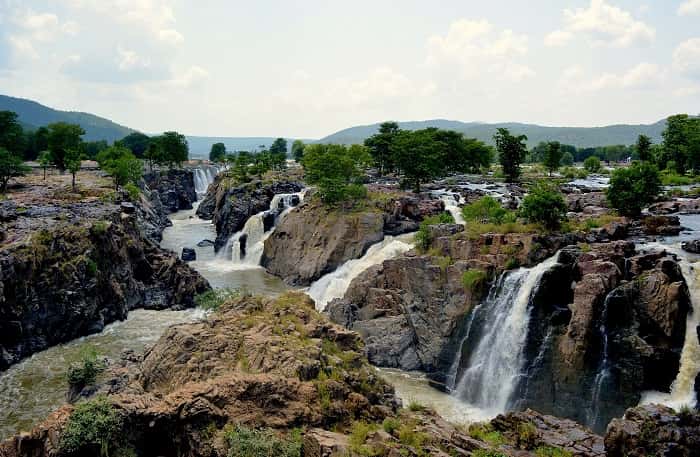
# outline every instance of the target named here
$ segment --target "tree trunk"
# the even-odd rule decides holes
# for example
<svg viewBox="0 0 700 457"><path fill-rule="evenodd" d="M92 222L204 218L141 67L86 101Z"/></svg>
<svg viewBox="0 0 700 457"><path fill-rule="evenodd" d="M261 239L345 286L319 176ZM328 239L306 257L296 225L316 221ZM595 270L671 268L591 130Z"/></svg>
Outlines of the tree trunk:
<svg viewBox="0 0 700 457"><path fill-rule="evenodd" d="M74 173L72 173L72 188L75 193L76 189L76 183L75 178L76 174Z"/></svg>
<svg viewBox="0 0 700 457"><path fill-rule="evenodd" d="M46 178L46 167L43 167L43 179L45 182Z"/></svg>

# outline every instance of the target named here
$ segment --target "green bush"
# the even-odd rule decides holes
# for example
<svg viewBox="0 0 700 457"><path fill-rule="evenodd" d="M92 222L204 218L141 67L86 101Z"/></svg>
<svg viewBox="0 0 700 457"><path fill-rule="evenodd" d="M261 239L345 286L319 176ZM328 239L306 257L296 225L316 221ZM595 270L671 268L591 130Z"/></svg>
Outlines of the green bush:
<svg viewBox="0 0 700 457"><path fill-rule="evenodd" d="M388 417L383 420L382 426L385 432L391 434L400 427L401 424L399 420L395 418Z"/></svg>
<svg viewBox="0 0 700 457"><path fill-rule="evenodd" d="M538 457L571 457L574 455L570 452L560 448L554 447L540 446L535 451L535 455Z"/></svg>
<svg viewBox="0 0 700 457"><path fill-rule="evenodd" d="M110 223L106 221L102 220L98 220L100 221L96 221L92 224L91 231L94 235L102 235L106 232L109 227Z"/></svg>
<svg viewBox="0 0 700 457"><path fill-rule="evenodd" d="M507 457L506 455L500 452L493 450L476 449L472 454L472 457Z"/></svg>
<svg viewBox="0 0 700 457"><path fill-rule="evenodd" d="M415 236L415 240L419 248L424 251L428 250L433 242L429 226L440 224L449 224L455 222L453 216L448 212L444 212L427 218L422 221Z"/></svg>
<svg viewBox="0 0 700 457"><path fill-rule="evenodd" d="M598 173L601 169L602 167L600 159L596 156L591 156L584 160L584 167L588 172L593 173Z"/></svg>
<svg viewBox="0 0 700 457"><path fill-rule="evenodd" d="M528 222L541 224L547 229L553 230L559 228L567 210L567 206L561 193L554 185L541 181L532 187L530 191L523 201L520 211L521 216L530 221Z"/></svg>
<svg viewBox="0 0 700 457"><path fill-rule="evenodd" d="M514 219L514 213L504 209L496 199L490 196L485 196L475 202L467 205L462 209L463 216L466 221L482 223L501 224Z"/></svg>
<svg viewBox="0 0 700 457"><path fill-rule="evenodd" d="M116 443L122 424L122 419L118 413L105 397L101 396L77 405L69 418L66 426L61 436L59 447L64 452L70 454L90 455L89 450L99 448L100 455L105 457L109 455L109 450Z"/></svg>
<svg viewBox="0 0 700 457"><path fill-rule="evenodd" d="M518 259L516 258L509 258L505 265L505 269L507 270L511 270L516 269L520 267L520 263Z"/></svg>
<svg viewBox="0 0 700 457"><path fill-rule="evenodd" d="M252 429L238 425L226 430L225 437L229 448L228 453L229 457L301 457L302 438L300 430L295 430L286 438L280 438L276 433L271 430L260 430Z"/></svg>
<svg viewBox="0 0 700 457"><path fill-rule="evenodd" d="M485 271L477 269L470 269L465 271L462 277L462 282L465 290L474 290L475 287L483 284L487 277L487 275Z"/></svg>
<svg viewBox="0 0 700 457"><path fill-rule="evenodd" d="M196 306L206 310L216 310L227 300L241 296L241 291L237 289L212 289L198 295L194 299Z"/></svg>
<svg viewBox="0 0 700 457"><path fill-rule="evenodd" d="M631 216L638 216L644 207L655 200L661 190L661 182L658 170L655 166L647 162L635 162L631 166L624 168L620 168L614 171L610 180L610 184L607 190L607 198L610 205L618 211L620 215Z"/></svg>
<svg viewBox="0 0 700 457"><path fill-rule="evenodd" d="M93 347L87 347L81 351L81 358L78 363L70 366L67 373L67 378L69 385L78 387L90 385L95 382L98 374L104 371L106 367L103 361L98 360L97 350Z"/></svg>
<svg viewBox="0 0 700 457"><path fill-rule="evenodd" d="M497 446L505 443L505 440L500 432L494 430L490 424L486 423L477 423L469 425L468 434L473 438L484 442L494 446Z"/></svg>
<svg viewBox="0 0 700 457"><path fill-rule="evenodd" d="M132 182L128 182L128 183L124 185L124 189L127 193L131 201L137 201L141 192L140 188L133 183Z"/></svg>
<svg viewBox="0 0 700 457"><path fill-rule="evenodd" d="M374 456L379 454L377 453L373 446L365 444L367 438L370 433L376 430L376 425L358 421L353 423L349 439L350 449L356 454L363 456Z"/></svg>
<svg viewBox="0 0 700 457"><path fill-rule="evenodd" d="M416 412L421 412L425 410L426 410L426 406L422 404L418 401L415 399L409 399L408 409L411 411Z"/></svg>

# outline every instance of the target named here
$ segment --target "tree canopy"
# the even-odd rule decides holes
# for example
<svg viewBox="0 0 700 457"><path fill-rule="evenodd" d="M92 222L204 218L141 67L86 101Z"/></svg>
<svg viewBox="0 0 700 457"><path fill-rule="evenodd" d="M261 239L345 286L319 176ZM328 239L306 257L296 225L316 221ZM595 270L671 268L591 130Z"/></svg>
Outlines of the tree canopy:
<svg viewBox="0 0 700 457"><path fill-rule="evenodd" d="M564 154L560 143L556 141L548 143L545 152L542 163L548 171L550 175L559 168Z"/></svg>
<svg viewBox="0 0 700 457"><path fill-rule="evenodd" d="M616 169L611 176L609 188L607 190L607 198L612 207L616 209L620 214L627 216L638 216L644 207L655 200L661 189L661 182L658 170L656 166L648 162L634 162L631 166Z"/></svg>
<svg viewBox="0 0 700 457"><path fill-rule="evenodd" d="M169 131L153 139L159 150L151 160L160 165L166 165L171 167L175 166L179 166L189 158L189 147L185 135L179 133L174 131Z"/></svg>
<svg viewBox="0 0 700 457"><path fill-rule="evenodd" d="M80 157L82 145L82 137L85 133L84 129L80 126L76 124L71 124L59 122L48 125L48 147L51 152L54 164L59 170L63 171L67 169L66 156L72 151L71 159L75 159L76 154Z"/></svg>
<svg viewBox="0 0 700 457"><path fill-rule="evenodd" d="M496 144L496 148L499 154L499 161L503 169L503 173L507 182L516 182L519 178L521 171L520 166L527 154L527 145L526 147L527 136L521 135L517 136L511 135L509 130L504 128L499 128L497 133L494 137Z"/></svg>
<svg viewBox="0 0 700 457"><path fill-rule="evenodd" d="M334 204L349 199L360 198L366 194L366 190L360 181L364 170L372 159L366 147L358 145L347 147L342 145L328 144L314 144L306 146L302 162L305 172L306 182L317 186L320 197L325 203Z"/></svg>
<svg viewBox="0 0 700 457"><path fill-rule="evenodd" d="M142 133L138 132L133 132L125 137L119 141L123 146L127 148L138 158L144 158L149 146L151 142L151 137Z"/></svg>
<svg viewBox="0 0 700 457"><path fill-rule="evenodd" d="M305 144L300 140L295 140L293 143L291 153L292 151L292 156L296 162L301 162L303 157L305 148Z"/></svg>
<svg viewBox="0 0 700 457"><path fill-rule="evenodd" d="M0 147L0 193L6 192L7 186L11 178L26 175L30 170L30 168L24 165L22 159L19 155L13 153L3 147Z"/></svg>
<svg viewBox="0 0 700 457"><path fill-rule="evenodd" d="M226 156L227 150L226 152L226 147L224 143L219 142L213 144L210 151L209 156L209 160L213 162L220 162L224 160Z"/></svg>

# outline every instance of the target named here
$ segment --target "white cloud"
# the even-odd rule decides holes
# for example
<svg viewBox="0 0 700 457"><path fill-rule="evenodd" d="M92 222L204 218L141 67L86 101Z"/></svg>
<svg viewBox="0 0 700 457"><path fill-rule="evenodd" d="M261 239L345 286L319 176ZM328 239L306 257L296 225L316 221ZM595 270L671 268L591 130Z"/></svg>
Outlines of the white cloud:
<svg viewBox="0 0 700 457"><path fill-rule="evenodd" d="M595 45L610 45L618 47L626 47L647 44L655 40L656 32L654 28L634 18L631 13L620 8L607 3L606 0L592 0L588 8L564 9L564 17L565 23L563 28L552 33L546 38L545 43L551 46L556 45L562 45L575 35L586 35Z"/></svg>
<svg viewBox="0 0 700 457"><path fill-rule="evenodd" d="M570 67L565 70L560 81L560 87L565 91L580 93L585 92L595 92L607 90L637 90L654 88L659 86L666 79L666 72L657 65L645 62L637 65L622 73L605 73L600 76L592 78L586 75L585 71L579 66Z"/></svg>
<svg viewBox="0 0 700 457"><path fill-rule="evenodd" d="M693 79L700 80L700 38L693 38L681 43L674 52L673 57L673 63L674 69L684 76Z"/></svg>
<svg viewBox="0 0 700 457"><path fill-rule="evenodd" d="M117 66L120 71L127 72L135 70L147 70L151 65L149 59L141 56L135 51L119 47L117 50Z"/></svg>
<svg viewBox="0 0 700 457"><path fill-rule="evenodd" d="M686 87L681 87L673 91L674 96L681 98L691 97L696 95L700 95L700 86L684 86Z"/></svg>
<svg viewBox="0 0 700 457"><path fill-rule="evenodd" d="M470 78L478 77L485 72L502 79L516 82L532 76L536 73L523 63L518 63L517 59L526 55L528 51L528 37L524 35L519 35L508 29L498 32L491 23L485 20L473 20L461 19L452 23L446 35L436 35L429 38L427 46L428 50L427 63L431 68L444 68L456 65L460 67L460 72L463 77Z"/></svg>
<svg viewBox="0 0 700 457"><path fill-rule="evenodd" d="M203 68L196 66L192 66L180 76L171 80L170 84L176 87L183 88L190 88L199 84L200 84L209 77L209 72Z"/></svg>
<svg viewBox="0 0 700 457"><path fill-rule="evenodd" d="M78 31L78 24L72 21L61 22L56 14L50 13L37 13L31 10L27 10L22 13L16 13L13 22L25 39L37 42L49 42L54 40L62 34L69 35L75 35Z"/></svg>
<svg viewBox="0 0 700 457"><path fill-rule="evenodd" d="M28 58L34 60L39 59L39 54L32 43L28 38L21 36L11 35L8 37L8 41L13 51L14 55L23 58Z"/></svg>
<svg viewBox="0 0 700 457"><path fill-rule="evenodd" d="M678 14L682 16L700 14L700 0L686 0L680 5L678 10Z"/></svg>

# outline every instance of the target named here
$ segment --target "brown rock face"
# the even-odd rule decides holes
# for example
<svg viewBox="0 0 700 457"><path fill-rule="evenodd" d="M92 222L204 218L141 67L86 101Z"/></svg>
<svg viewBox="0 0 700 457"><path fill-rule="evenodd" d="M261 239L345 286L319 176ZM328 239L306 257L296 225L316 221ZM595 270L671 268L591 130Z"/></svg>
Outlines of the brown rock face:
<svg viewBox="0 0 700 457"><path fill-rule="evenodd" d="M404 197L369 203L369 208L352 211L343 211L323 205L318 199L311 197L294 211L290 212L266 241L262 258L262 265L271 273L278 276L290 285L308 285L325 274L333 271L347 261L361 257L370 246L384 239L385 235L396 235L417 230L419 221L423 218L444 211L444 204L439 200L423 200L413 197Z"/></svg>

